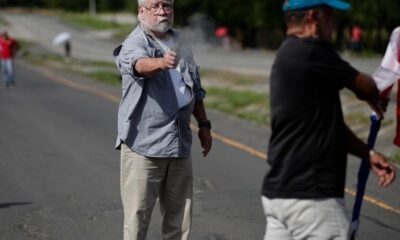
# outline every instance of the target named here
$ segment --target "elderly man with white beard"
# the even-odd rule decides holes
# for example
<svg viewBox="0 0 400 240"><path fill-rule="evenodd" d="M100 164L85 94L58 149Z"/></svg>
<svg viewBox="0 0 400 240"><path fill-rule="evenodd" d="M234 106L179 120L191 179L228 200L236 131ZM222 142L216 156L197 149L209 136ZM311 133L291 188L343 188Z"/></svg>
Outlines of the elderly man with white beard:
<svg viewBox="0 0 400 240"><path fill-rule="evenodd" d="M192 135L190 125L191 115L193 114L198 124L198 135L203 151L204 158L209 152L212 144L211 125L207 117L203 101L205 93L201 85L198 68L194 61L190 47L184 41L180 33L172 28L174 15L173 0L138 0L138 14L139 24L120 46L114 50L115 62L122 76L122 95L118 112L118 132L116 148L121 150L121 195L124 212L124 240L145 240L147 233L152 211L158 197L162 215L162 240L187 240L190 232L192 213L192 192L193 180L191 158Z"/></svg>

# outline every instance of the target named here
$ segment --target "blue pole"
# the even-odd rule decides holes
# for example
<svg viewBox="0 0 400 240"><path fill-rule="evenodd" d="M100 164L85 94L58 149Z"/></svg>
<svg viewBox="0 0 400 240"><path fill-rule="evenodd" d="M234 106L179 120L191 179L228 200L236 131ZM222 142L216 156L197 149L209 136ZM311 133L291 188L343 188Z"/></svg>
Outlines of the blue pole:
<svg viewBox="0 0 400 240"><path fill-rule="evenodd" d="M355 239L358 230L359 224L359 219L361 211L362 203L365 190L369 175L370 170L369 159L362 159L358 174L357 192L353 208L352 220L351 225L351 240ZM380 127L380 120L376 114L372 113L370 118L371 122L370 131L368 139L368 146L371 150L374 147Z"/></svg>

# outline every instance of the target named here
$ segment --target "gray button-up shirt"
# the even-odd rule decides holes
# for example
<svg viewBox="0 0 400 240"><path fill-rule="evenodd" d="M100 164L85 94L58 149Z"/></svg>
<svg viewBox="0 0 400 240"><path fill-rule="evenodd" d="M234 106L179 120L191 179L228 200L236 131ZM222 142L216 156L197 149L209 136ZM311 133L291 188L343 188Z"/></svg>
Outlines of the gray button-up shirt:
<svg viewBox="0 0 400 240"><path fill-rule="evenodd" d="M180 58L179 65L184 82L190 89L192 99L190 103L179 109L173 84L168 70L162 70L150 77L138 76L134 69L136 62L142 58L156 58L163 57L164 51L154 38L148 34L138 25L122 44L114 50L115 62L122 75L122 98L120 102L118 113L118 135L116 145L117 150L122 142L136 152L147 157L162 157L185 158L190 156L192 140L190 121L195 101L205 98L205 92L201 86L198 68L194 61L192 51L177 31L171 29L169 32L180 47L177 51Z"/></svg>

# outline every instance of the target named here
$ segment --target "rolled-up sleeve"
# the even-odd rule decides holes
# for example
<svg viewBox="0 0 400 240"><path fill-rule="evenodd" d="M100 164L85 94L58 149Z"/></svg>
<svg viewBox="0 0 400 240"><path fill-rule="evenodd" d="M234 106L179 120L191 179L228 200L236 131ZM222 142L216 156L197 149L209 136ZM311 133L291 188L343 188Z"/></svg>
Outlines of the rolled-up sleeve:
<svg viewBox="0 0 400 240"><path fill-rule="evenodd" d="M199 72L199 68L200 67L196 66L194 74L195 76L194 83L194 90L195 100L203 100L206 96L206 92L203 88L201 84L200 76Z"/></svg>
<svg viewBox="0 0 400 240"><path fill-rule="evenodd" d="M135 71L134 67L135 67L136 62L140 59L149 57L146 51L144 40L137 36L133 36L127 38L121 46L119 53L115 58L116 64L122 75L127 74L131 75L135 78L139 79L143 79L143 77L138 75Z"/></svg>

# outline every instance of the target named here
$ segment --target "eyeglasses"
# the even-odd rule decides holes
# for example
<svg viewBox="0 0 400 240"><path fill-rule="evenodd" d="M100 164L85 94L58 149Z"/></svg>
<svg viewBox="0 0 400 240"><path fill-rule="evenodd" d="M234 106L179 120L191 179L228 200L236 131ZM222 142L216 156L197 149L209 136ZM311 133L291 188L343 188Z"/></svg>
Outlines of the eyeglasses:
<svg viewBox="0 0 400 240"><path fill-rule="evenodd" d="M144 5L142 6L148 10L150 10L153 14L157 14L160 10L161 9L163 9L164 12L168 14L172 12L173 8L173 5L168 3L158 3L160 4L155 4L148 7Z"/></svg>

